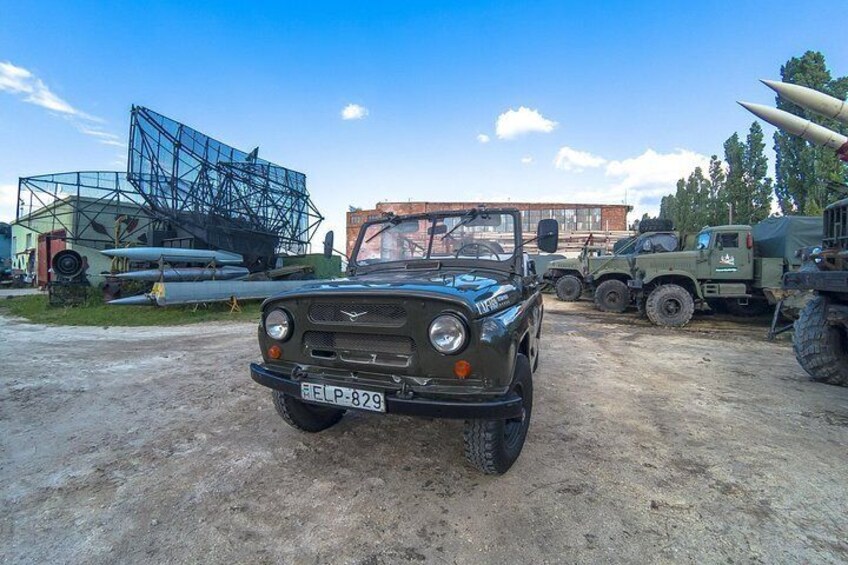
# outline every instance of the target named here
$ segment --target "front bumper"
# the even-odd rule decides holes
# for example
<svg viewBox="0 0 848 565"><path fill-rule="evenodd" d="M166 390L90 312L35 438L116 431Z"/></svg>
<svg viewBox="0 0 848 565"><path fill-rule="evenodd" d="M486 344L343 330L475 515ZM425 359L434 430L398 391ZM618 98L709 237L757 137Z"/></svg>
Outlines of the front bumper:
<svg viewBox="0 0 848 565"><path fill-rule="evenodd" d="M457 400L425 398L419 396L405 397L394 391L384 390L386 397L386 413L391 414L454 419L508 419L521 417L523 412L522 399L515 394L491 400ZM251 378L259 384L299 399L301 398L301 382L313 382L309 379L297 380L288 375L273 371L259 364L253 363L250 366ZM361 387L353 385L358 388L371 389L375 387Z"/></svg>

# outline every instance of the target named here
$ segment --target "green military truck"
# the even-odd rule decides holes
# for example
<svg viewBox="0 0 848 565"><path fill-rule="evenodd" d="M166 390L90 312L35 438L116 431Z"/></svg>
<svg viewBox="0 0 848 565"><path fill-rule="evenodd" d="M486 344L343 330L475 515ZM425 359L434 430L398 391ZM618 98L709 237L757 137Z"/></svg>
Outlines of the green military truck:
<svg viewBox="0 0 848 565"><path fill-rule="evenodd" d="M635 254L644 254L676 251L679 247L679 239L677 234L670 231L665 232L645 233L633 238L627 245L621 247L618 253L612 255L604 254L602 248L584 246L579 258L571 258L550 262L544 277L554 288L559 299L565 301L576 301L586 292L591 292L597 309L607 312L623 312L631 304L631 292L627 284L631 278L630 257Z"/></svg>
<svg viewBox="0 0 848 565"><path fill-rule="evenodd" d="M809 259L804 268L797 272L787 273L784 277L784 289L798 291L814 291L815 295L802 310L794 326L793 346L798 362L813 380L835 385L848 386L848 288L848 199L843 199L827 207L824 212L823 239L820 246L813 249L806 255Z"/></svg>
<svg viewBox="0 0 848 565"><path fill-rule="evenodd" d="M697 236L694 250L657 254L638 254L630 257L631 278L629 284L639 309L657 326L683 327L690 321L696 308L724 305L734 314L741 314L763 312L776 301L784 274L799 268L802 260L796 255L799 249L813 245L820 240L821 218L797 217L770 218L754 226L744 225L728 225L704 228Z"/></svg>

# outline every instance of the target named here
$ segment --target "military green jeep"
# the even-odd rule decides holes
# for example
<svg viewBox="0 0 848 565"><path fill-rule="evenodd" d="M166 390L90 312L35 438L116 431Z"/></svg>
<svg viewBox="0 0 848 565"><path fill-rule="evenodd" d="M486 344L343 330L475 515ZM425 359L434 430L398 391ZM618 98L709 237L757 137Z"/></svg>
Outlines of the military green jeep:
<svg viewBox="0 0 848 565"><path fill-rule="evenodd" d="M390 215L364 224L355 243L345 279L315 282L270 298L263 303L259 341L264 363L250 365L253 380L272 389L273 403L281 418L293 427L306 432L320 432L338 423L347 409L374 413L464 419L465 457L483 473L498 474L507 471L520 454L529 427L533 396L532 374L538 365L543 307L539 281L522 246L521 219L516 209L476 209L403 216ZM558 232L556 220L541 220L535 240L539 249L549 253L556 251Z"/></svg>

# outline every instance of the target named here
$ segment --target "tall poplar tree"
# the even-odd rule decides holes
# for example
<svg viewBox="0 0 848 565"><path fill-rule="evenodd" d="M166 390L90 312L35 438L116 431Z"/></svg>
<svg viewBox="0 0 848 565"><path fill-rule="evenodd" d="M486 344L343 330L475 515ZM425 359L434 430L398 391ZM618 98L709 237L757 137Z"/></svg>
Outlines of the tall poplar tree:
<svg viewBox="0 0 848 565"><path fill-rule="evenodd" d="M776 159L775 190L779 205L784 214L801 213L811 215L819 215L822 208L838 197L827 192L828 181L848 182L848 168L839 162L834 152L830 149L814 146L800 138L778 130L774 136ZM844 100L848 94L848 76L834 79L827 67L824 56L820 52L808 51L798 58L792 57L780 70L781 78L785 82L806 86ZM848 135L848 126L819 116L776 96L777 107L820 124L830 129Z"/></svg>

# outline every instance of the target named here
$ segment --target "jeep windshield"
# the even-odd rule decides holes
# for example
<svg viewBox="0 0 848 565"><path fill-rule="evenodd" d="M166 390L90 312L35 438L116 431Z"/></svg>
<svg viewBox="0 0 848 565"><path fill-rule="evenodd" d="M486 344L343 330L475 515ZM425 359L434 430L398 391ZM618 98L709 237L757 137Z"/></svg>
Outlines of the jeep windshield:
<svg viewBox="0 0 848 565"><path fill-rule="evenodd" d="M361 230L352 259L357 266L365 266L421 260L466 263L470 260L492 262L493 267L502 264L507 267L513 260L519 237L515 219L517 213L480 210L449 212L406 217L390 217L368 222Z"/></svg>

